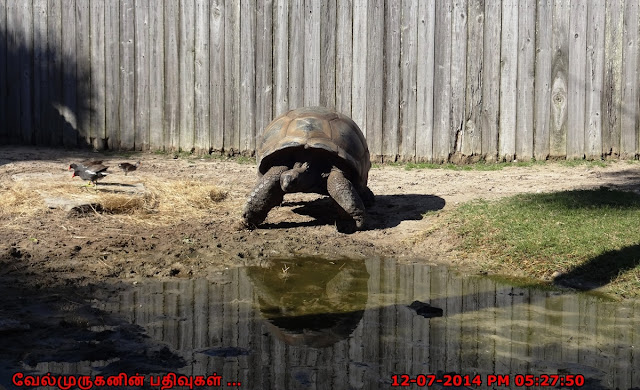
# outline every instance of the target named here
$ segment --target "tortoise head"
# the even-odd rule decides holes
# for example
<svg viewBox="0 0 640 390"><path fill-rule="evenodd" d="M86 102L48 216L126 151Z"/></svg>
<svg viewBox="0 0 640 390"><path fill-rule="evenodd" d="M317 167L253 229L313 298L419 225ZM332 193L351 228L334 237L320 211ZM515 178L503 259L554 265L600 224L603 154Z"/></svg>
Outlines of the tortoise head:
<svg viewBox="0 0 640 390"><path fill-rule="evenodd" d="M297 161L291 169L282 173L280 177L280 184L282 189L285 193L306 192L313 188L317 183L318 178L314 176L308 162L301 163Z"/></svg>

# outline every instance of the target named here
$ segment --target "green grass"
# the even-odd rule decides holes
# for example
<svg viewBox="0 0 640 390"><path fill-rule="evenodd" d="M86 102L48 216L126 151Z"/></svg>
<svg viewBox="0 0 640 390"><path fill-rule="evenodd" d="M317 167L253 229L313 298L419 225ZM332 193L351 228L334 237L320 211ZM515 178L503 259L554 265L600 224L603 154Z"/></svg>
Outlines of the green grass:
<svg viewBox="0 0 640 390"><path fill-rule="evenodd" d="M591 167L606 167L612 161L575 159L575 160L543 161L530 160L528 161L504 162L491 162L483 161L467 164L463 164L443 163L443 164L423 162L420 163L410 162L372 163L372 168L377 169L387 167L400 167L406 170L427 169L441 169L459 171L494 171L501 170L508 167L523 167L542 166L549 164L557 163L565 166L572 167L584 166L588 168Z"/></svg>
<svg viewBox="0 0 640 390"><path fill-rule="evenodd" d="M488 259L487 270L538 278L549 278L555 273L562 273L555 278L556 282L584 289L603 287L608 291L623 296L640 296L640 196L633 193L603 189L596 190L569 191L544 194L524 194L494 202L476 201L461 206L452 213L454 229L461 238L461 248L482 254Z"/></svg>
<svg viewBox="0 0 640 390"><path fill-rule="evenodd" d="M571 167L585 166L588 167L605 167L609 165L610 161L600 160L594 160L574 159L570 159L568 160L560 160L558 161L560 165Z"/></svg>

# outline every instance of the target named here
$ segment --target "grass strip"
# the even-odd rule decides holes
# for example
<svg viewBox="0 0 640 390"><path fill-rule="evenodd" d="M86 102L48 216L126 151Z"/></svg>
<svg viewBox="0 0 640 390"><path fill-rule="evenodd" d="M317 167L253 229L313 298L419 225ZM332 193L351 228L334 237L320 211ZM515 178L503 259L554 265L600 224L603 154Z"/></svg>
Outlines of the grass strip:
<svg viewBox="0 0 640 390"><path fill-rule="evenodd" d="M640 297L640 196L634 193L601 188L594 190L580 190L538 194L523 194L493 202L475 201L462 205L453 212L453 227L461 239L460 247L467 251L481 253L487 260L487 272L503 272L542 279L552 279L557 283L587 290L602 287L609 292L626 297Z"/></svg>

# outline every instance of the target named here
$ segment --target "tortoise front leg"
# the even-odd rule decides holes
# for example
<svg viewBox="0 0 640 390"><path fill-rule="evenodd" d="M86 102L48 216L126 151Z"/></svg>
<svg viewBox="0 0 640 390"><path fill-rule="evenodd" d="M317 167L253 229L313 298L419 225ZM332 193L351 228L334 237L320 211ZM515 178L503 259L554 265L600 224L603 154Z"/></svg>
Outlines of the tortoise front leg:
<svg viewBox="0 0 640 390"><path fill-rule="evenodd" d="M245 206L242 214L243 222L246 227L251 229L263 222L270 210L281 203L284 196L284 192L280 186L280 178L281 174L290 169L285 166L276 166L269 169L265 175L261 177L256 186L250 195Z"/></svg>
<svg viewBox="0 0 640 390"><path fill-rule="evenodd" d="M356 229L360 230L364 227L365 219L365 208L362 200L352 183L344 176L343 172L338 169L334 168L329 175L327 181L327 190L330 196L337 202L339 206L347 212L353 219L355 221Z"/></svg>

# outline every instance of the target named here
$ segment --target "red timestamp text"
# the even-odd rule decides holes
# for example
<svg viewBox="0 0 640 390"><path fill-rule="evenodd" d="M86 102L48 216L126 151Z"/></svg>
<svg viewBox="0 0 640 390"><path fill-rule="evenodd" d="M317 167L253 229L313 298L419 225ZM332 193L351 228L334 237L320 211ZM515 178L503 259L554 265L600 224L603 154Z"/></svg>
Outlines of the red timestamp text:
<svg viewBox="0 0 640 390"><path fill-rule="evenodd" d="M392 387L416 385L420 387L429 387L438 384L447 387L471 386L472 385L480 386L483 382L480 375L445 374L441 376L438 376L434 374L419 374L414 377L404 374L399 375L392 375Z"/></svg>
<svg viewBox="0 0 640 390"><path fill-rule="evenodd" d="M426 387L430 387L436 384L445 387L476 386L511 387L582 387L585 383L584 375L579 374L575 375L539 374L541 375L525 374L491 374L484 376L477 374L470 375L452 374L437 375L433 374L420 374L415 376L411 376L406 374L391 375L392 383L392 387L406 387L411 386Z"/></svg>

